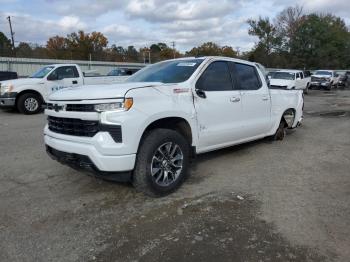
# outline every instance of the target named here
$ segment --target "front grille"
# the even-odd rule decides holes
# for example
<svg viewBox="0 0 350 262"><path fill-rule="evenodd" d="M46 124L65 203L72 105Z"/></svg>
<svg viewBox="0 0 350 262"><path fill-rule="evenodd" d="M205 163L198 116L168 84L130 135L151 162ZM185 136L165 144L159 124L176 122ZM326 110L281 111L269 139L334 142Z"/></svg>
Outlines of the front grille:
<svg viewBox="0 0 350 262"><path fill-rule="evenodd" d="M94 104L67 104L66 107L66 111L70 111L87 112L93 112L95 111L94 106Z"/></svg>
<svg viewBox="0 0 350 262"><path fill-rule="evenodd" d="M67 135L88 137L92 137L99 132L108 132L113 139L117 143L122 143L122 130L120 125L110 125L100 124L99 121L84 120L72 118L62 118L58 117L48 116L48 128L53 132Z"/></svg>
<svg viewBox="0 0 350 262"><path fill-rule="evenodd" d="M46 105L46 109L50 110L61 111L61 110L66 111L85 112L96 112L94 108L94 104L68 104L64 105L58 104L49 103Z"/></svg>
<svg viewBox="0 0 350 262"><path fill-rule="evenodd" d="M99 122L97 121L92 121L70 118L61 118L50 116L48 116L48 127L52 132L69 135L78 136L92 137L97 133L99 132Z"/></svg>
<svg viewBox="0 0 350 262"><path fill-rule="evenodd" d="M312 76L311 79L312 82L325 82L328 80L326 78L322 77L318 77Z"/></svg>

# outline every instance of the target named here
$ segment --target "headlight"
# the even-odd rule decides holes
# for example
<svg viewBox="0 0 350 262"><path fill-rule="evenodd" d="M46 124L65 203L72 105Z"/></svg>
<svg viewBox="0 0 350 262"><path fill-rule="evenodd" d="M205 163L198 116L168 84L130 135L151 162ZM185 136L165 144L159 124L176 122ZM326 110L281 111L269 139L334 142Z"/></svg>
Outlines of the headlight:
<svg viewBox="0 0 350 262"><path fill-rule="evenodd" d="M331 81L331 78L326 78L326 81L329 82Z"/></svg>
<svg viewBox="0 0 350 262"><path fill-rule="evenodd" d="M94 107L95 111L99 112L112 111L127 111L132 107L133 103L133 99L131 98L125 98L123 100L111 103L106 103L98 104L94 105Z"/></svg>
<svg viewBox="0 0 350 262"><path fill-rule="evenodd" d="M6 93L12 92L14 86L11 84L7 84L3 85L2 83L0 90L1 94L5 94Z"/></svg>

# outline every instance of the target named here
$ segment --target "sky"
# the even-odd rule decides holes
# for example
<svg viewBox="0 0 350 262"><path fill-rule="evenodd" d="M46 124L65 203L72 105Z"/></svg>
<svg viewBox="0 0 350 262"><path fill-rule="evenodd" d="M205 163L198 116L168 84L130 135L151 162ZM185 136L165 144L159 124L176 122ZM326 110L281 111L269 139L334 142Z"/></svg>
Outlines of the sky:
<svg viewBox="0 0 350 262"><path fill-rule="evenodd" d="M83 30L87 32L98 31L103 33L110 40L108 45L145 47L153 43L163 42L169 45L175 40L177 49L183 52L208 41L214 42L220 45L228 45L241 51L249 51L258 39L248 35L248 27L246 22L248 18L269 17L273 19L280 11L289 6L293 6L297 4L303 7L305 13L313 12L332 13L343 18L349 27L350 23L350 0L259 0L167 0L49 0L0 0L0 31L10 37L10 33L7 16L11 16L12 24L16 43L23 42L45 44L49 37L57 35L64 36L72 32Z"/></svg>

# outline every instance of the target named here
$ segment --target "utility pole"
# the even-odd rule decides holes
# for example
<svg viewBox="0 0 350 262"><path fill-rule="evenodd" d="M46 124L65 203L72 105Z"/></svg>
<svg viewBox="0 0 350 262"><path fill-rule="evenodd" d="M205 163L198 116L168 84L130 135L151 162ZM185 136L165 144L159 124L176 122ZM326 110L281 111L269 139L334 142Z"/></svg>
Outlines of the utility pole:
<svg viewBox="0 0 350 262"><path fill-rule="evenodd" d="M238 46L236 47L237 53L238 58L240 55L240 47Z"/></svg>
<svg viewBox="0 0 350 262"><path fill-rule="evenodd" d="M10 30L11 37L12 43L12 47L14 55L16 56L16 54L14 42L14 33L12 29L11 18L9 15L7 18L9 22Z"/></svg>
<svg viewBox="0 0 350 262"><path fill-rule="evenodd" d="M174 60L176 58L175 47L175 41L172 41L171 44L172 44L173 54Z"/></svg>

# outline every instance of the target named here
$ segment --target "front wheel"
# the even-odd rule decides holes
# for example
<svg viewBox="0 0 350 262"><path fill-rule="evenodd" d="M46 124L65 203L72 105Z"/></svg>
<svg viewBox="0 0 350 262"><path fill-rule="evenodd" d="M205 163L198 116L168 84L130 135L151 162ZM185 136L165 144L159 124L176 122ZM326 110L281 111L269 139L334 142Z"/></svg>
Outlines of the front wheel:
<svg viewBox="0 0 350 262"><path fill-rule="evenodd" d="M41 111L42 103L42 101L39 95L32 93L25 93L18 98L17 104L17 108L21 114L35 114Z"/></svg>
<svg viewBox="0 0 350 262"><path fill-rule="evenodd" d="M137 190L151 196L161 196L169 194L178 188L182 183L188 174L190 153L190 146L186 139L179 133L175 131L167 129L156 129L151 131L145 136L141 142L137 156L133 177L133 184Z"/></svg>

